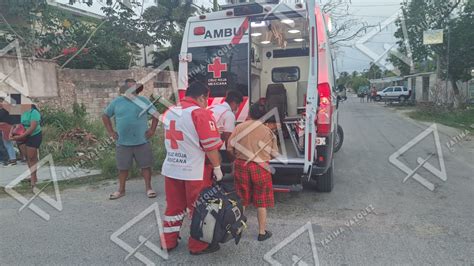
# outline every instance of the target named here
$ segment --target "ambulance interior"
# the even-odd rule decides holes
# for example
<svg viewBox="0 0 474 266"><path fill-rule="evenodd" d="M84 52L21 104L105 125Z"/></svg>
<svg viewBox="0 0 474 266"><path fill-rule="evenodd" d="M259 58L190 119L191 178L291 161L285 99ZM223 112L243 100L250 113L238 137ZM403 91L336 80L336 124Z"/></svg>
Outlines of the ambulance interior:
<svg viewBox="0 0 474 266"><path fill-rule="evenodd" d="M300 113L304 112L309 68L309 42L307 21L303 16L290 19L257 21L251 23L250 31L251 37L250 62L250 98L252 103L264 101L269 110L277 106L282 126L286 128L285 122L292 121L291 128L299 125L304 118ZM301 136L305 129L297 131L296 127L286 130L291 138L286 138L285 145L288 159L293 158L299 162L304 153L304 137Z"/></svg>

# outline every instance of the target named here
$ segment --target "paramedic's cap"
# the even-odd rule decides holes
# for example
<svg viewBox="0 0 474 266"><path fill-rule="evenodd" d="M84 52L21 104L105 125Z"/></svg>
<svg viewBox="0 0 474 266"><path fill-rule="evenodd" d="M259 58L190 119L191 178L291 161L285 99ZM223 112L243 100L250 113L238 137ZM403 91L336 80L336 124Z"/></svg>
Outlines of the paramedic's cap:
<svg viewBox="0 0 474 266"><path fill-rule="evenodd" d="M206 97L208 97L209 93L209 88L203 83L199 81L193 81L189 86L186 91L186 93L185 95L193 98L197 98L203 95Z"/></svg>

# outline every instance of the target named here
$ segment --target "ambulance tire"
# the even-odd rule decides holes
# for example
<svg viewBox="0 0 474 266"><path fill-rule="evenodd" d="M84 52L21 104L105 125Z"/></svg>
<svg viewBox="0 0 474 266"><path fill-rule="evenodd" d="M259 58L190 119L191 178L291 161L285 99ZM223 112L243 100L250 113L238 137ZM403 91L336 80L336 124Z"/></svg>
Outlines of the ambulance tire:
<svg viewBox="0 0 474 266"><path fill-rule="evenodd" d="M341 126L339 124L337 127L337 130L334 142L334 151L335 153L339 151L341 148L343 144L344 138L344 132Z"/></svg>
<svg viewBox="0 0 474 266"><path fill-rule="evenodd" d="M314 190L318 192L324 192L326 193L331 192L334 186L334 178L333 173L334 165L334 161L333 159L330 169L329 167L327 171L325 174L319 175L314 175L312 176L310 181L304 181L302 186L306 189Z"/></svg>
<svg viewBox="0 0 474 266"><path fill-rule="evenodd" d="M328 193L331 192L334 186L334 158L331 163L331 167L328 168L327 172L321 175L316 177L316 191Z"/></svg>

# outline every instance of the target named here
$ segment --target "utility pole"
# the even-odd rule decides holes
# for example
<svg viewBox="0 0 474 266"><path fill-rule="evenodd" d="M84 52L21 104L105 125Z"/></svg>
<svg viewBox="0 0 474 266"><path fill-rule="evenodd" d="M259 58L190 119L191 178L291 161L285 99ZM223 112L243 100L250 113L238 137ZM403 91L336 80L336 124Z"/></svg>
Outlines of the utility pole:
<svg viewBox="0 0 474 266"><path fill-rule="evenodd" d="M446 54L447 61L446 80L445 97L446 103L448 103L448 94L449 76L450 58L450 33L449 16L448 19L448 23L447 28L448 26L447 33L447 56ZM454 103L454 98L453 101Z"/></svg>
<svg viewBox="0 0 474 266"><path fill-rule="evenodd" d="M218 1L219 0L213 0L213 9L214 13L216 10L217 12L219 8Z"/></svg>

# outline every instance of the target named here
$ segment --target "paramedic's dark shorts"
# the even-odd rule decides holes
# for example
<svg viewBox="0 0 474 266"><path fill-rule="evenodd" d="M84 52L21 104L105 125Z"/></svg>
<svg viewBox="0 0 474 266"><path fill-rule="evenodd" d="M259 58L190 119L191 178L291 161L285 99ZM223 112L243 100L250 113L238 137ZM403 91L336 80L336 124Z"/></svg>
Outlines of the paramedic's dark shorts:
<svg viewBox="0 0 474 266"><path fill-rule="evenodd" d="M252 203L256 207L274 207L274 196L272 184L272 176L267 163L261 163L249 162L247 165L245 160L236 159L235 162L235 185L237 193L241 198L244 206L247 206Z"/></svg>
<svg viewBox="0 0 474 266"><path fill-rule="evenodd" d="M133 164L133 160L135 160L138 167L141 169L151 168L153 164L153 156L150 142L145 144L136 146L125 146L117 145L116 150L116 155L117 169L123 171L131 169Z"/></svg>
<svg viewBox="0 0 474 266"><path fill-rule="evenodd" d="M24 144L28 147L39 149L41 145L42 141L42 133L38 133L37 135L32 136L28 136L25 141L21 142L17 142L18 145L22 145Z"/></svg>

